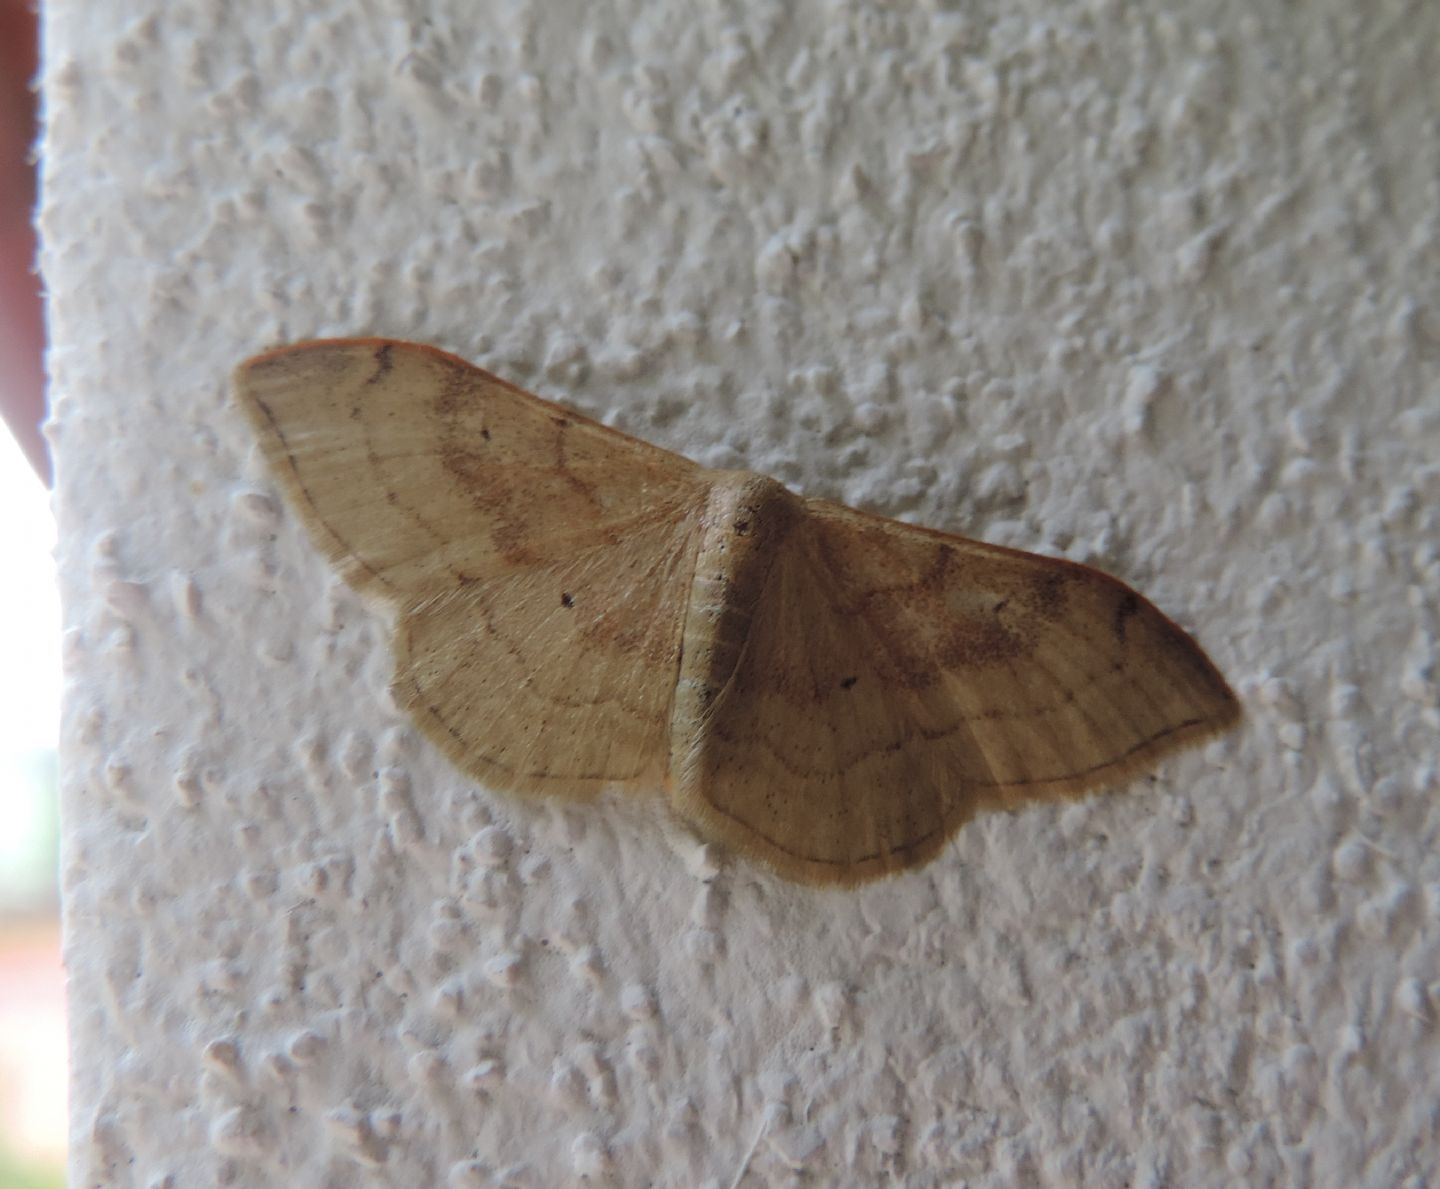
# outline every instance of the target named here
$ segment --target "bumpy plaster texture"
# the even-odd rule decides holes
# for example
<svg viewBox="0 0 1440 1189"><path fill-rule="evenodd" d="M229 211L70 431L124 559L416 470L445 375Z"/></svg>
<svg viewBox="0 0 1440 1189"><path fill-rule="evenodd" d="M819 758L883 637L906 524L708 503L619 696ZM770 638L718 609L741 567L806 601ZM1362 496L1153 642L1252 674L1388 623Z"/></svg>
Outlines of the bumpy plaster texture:
<svg viewBox="0 0 1440 1189"><path fill-rule="evenodd" d="M58 0L46 7L45 243L67 634L64 878L73 1039L73 1180L77 1185L912 1185L1423 1184L1433 1172L1440 1083L1437 634L1440 539L1440 8L1430 3L941 3L381 2L330 4ZM275 342L349 332L426 339L709 465L745 466L882 513L1096 563L1133 582L1198 634L1248 702L1242 729L1113 796L977 821L926 871L849 892L806 891L693 842L653 800L554 805L502 799L453 772L387 701L387 622L338 583L278 497L226 389L235 362Z"/></svg>

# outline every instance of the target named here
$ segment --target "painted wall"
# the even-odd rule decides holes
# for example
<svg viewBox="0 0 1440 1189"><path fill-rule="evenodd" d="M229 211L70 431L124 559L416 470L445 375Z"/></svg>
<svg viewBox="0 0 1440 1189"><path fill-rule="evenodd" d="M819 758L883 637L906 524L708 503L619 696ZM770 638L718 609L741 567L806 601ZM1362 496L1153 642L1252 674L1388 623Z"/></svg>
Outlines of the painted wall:
<svg viewBox="0 0 1440 1189"><path fill-rule="evenodd" d="M76 1185L916 1185L1415 1184L1434 1174L1440 892L1435 590L1440 579L1440 139L1435 135L1440 9L1431 4L981 3L261 3L56 0L46 8L43 243L69 679L64 740L64 883L72 1023L72 1179ZM280 499L227 392L234 363L276 342L351 332L424 339L706 464L747 467L880 513L1098 564L1138 586L1198 635L1248 703L1244 728L1113 796L977 821L925 871L851 892L809 892L694 843L655 800L530 804L496 796L453 771L387 700L388 622L339 583Z"/></svg>

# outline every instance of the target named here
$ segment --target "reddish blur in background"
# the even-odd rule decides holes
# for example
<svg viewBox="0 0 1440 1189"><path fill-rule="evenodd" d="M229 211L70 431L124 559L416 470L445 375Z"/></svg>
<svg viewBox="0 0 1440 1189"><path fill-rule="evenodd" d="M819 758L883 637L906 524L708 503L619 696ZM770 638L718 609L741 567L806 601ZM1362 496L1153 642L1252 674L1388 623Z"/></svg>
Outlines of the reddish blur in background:
<svg viewBox="0 0 1440 1189"><path fill-rule="evenodd" d="M47 495L51 477L49 453L38 428L45 415L44 324L32 221L36 198L35 144L37 103L31 84L37 73L37 19L23 0L0 0L0 417L0 629L0 1184L9 1189L58 1189L62 1185L66 1129L66 1040L58 916L55 754L59 688L58 607L49 552L54 540Z"/></svg>
<svg viewBox="0 0 1440 1189"><path fill-rule="evenodd" d="M39 283L34 271L36 244L32 218L36 196L36 173L32 151L37 129L37 104L32 82L36 75L38 38L35 14L20 0L0 0L0 397L6 422L30 463L48 487L51 477L48 452L38 428L45 415L43 358L44 325Z"/></svg>

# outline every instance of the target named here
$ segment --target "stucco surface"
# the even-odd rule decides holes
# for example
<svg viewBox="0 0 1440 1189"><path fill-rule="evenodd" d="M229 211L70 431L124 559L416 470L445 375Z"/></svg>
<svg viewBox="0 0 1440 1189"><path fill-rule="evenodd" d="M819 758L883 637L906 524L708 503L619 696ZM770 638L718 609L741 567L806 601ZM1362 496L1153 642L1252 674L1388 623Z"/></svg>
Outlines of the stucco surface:
<svg viewBox="0 0 1440 1189"><path fill-rule="evenodd" d="M72 1039L74 1185L457 1185L1423 1185L1436 1175L1440 989L1437 626L1440 567L1440 8L1433 4L1022 3L259 3L57 0L46 7L43 237L67 636L63 865ZM336 581L272 486L227 389L232 365L268 344L352 332L424 339L708 465L744 466L887 515L1098 564L1139 587L1199 637L1247 702L1243 727L1113 796L979 820L925 871L849 892L806 891L693 841L654 798L554 805L501 798L452 770L388 702L388 622Z"/></svg>

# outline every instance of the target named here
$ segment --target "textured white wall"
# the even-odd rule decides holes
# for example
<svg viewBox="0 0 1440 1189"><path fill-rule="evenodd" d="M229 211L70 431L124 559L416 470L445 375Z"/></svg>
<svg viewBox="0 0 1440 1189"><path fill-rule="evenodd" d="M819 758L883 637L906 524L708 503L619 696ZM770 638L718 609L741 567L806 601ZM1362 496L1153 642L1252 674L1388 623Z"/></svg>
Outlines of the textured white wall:
<svg viewBox="0 0 1440 1189"><path fill-rule="evenodd" d="M1435 591L1440 577L1440 5L1402 0L1252 6L1217 2L754 3L355 0L309 4L54 0L47 7L44 235L68 636L64 870L73 1038L73 1179L76 1186L712 1184L1419 1185L1436 1172L1440 903ZM460 777L387 704L387 625L335 581L275 493L226 390L232 365L272 342L362 331L432 341L704 463L745 466L882 513L1099 564L1137 585L1196 632L1248 701L1244 728L1116 796L980 820L926 871L852 892L808 892L694 845L654 801L561 807L502 799Z"/></svg>

